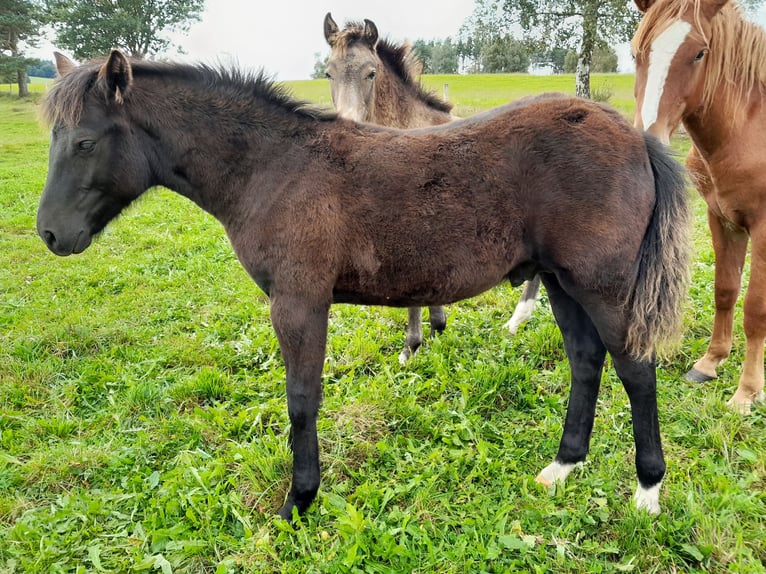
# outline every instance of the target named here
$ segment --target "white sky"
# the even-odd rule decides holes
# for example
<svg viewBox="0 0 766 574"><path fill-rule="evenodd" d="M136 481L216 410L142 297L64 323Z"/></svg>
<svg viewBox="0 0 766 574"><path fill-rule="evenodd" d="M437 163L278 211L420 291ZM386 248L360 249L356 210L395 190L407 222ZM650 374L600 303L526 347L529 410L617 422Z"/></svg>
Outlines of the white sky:
<svg viewBox="0 0 766 574"><path fill-rule="evenodd" d="M171 59L230 64L235 62L244 67L261 68L279 80L295 80L308 79L313 69L316 53L326 54L329 50L323 36L323 19L328 10L340 27L348 20L371 19L376 25L381 35L397 43L407 40L455 38L461 25L474 10L474 0L273 0L207 0L201 21L194 23L187 34L174 36L172 41L186 53L182 57L171 51L167 56ZM632 72L632 63L627 45L617 46L620 59L620 71ZM30 56L51 60L54 47L48 43L41 43L40 49L27 51ZM756 19L762 26L766 26L766 4L759 9Z"/></svg>
<svg viewBox="0 0 766 574"><path fill-rule="evenodd" d="M330 51L324 39L323 24L325 13L330 12L340 27L348 20L370 19L375 23L381 35L396 43L410 40L456 37L461 25L474 10L474 0L208 0L200 22L194 23L187 34L170 36L174 43L187 54L179 56L173 51L167 54L168 59L200 61L211 64L236 62L243 67L263 69L278 80L294 80L309 79L312 72L317 51L323 56ZM54 47L49 43L41 43L40 49L27 51L30 56L52 61Z"/></svg>

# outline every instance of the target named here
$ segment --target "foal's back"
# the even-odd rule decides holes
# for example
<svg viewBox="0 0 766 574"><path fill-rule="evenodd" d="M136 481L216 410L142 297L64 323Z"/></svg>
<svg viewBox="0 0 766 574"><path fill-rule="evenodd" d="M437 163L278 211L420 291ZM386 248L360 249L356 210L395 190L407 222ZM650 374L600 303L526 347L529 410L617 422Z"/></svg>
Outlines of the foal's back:
<svg viewBox="0 0 766 574"><path fill-rule="evenodd" d="M413 130L398 130L340 121L325 128L310 145L324 160L308 169L303 193L326 194L340 214L341 248L336 300L400 306L451 302L474 295L492 286L522 267L529 273L536 269L594 277L581 284L596 283L596 275L630 273L642 236L616 237L632 221L646 222L654 202L654 186L643 137L616 113L598 104L561 95L546 95L527 99L447 125ZM313 169L334 171L319 191ZM406 253L421 254L419 258L402 257ZM440 277L440 285L434 288L434 277Z"/></svg>

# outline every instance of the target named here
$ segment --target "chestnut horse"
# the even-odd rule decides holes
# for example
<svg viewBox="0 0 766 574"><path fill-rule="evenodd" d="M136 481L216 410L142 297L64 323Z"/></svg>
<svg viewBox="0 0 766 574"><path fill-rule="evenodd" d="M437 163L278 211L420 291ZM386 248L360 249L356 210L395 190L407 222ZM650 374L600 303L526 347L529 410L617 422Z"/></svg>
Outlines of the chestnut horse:
<svg viewBox="0 0 766 574"><path fill-rule="evenodd" d="M422 88L418 79L423 66L408 44L396 45L379 37L378 29L372 20L365 19L364 23L347 22L341 30L328 12L324 20L324 36L331 50L327 65L326 76L329 80L334 106L341 116L358 121L405 129L444 124L457 118L451 114L452 105ZM535 277L526 283L521 297L511 318L504 326L513 334L531 317L540 286L540 277ZM409 309L405 346L398 358L403 365L422 345L421 308L415 307ZM429 307L429 318L432 336L446 327L446 315L442 306Z"/></svg>
<svg viewBox="0 0 766 574"><path fill-rule="evenodd" d="M752 251L749 285L744 302L744 328L747 342L745 360L738 387L728 403L741 412L748 413L752 403L764 400L764 341L766 337L766 155L766 31L744 19L739 5L725 0L636 0L637 7L645 13L632 42L636 63L636 124L666 141L681 122L693 142L686 163L694 183L707 204L707 212L715 256L715 315L711 339L705 355L697 361L687 375L688 380L701 382L716 378L716 368L731 354L734 307L738 297L749 237Z"/></svg>
<svg viewBox="0 0 766 574"><path fill-rule="evenodd" d="M540 473L540 482L563 480L588 449L605 356L608 351L632 405L638 484L635 505L658 513L660 484L665 470L657 415L655 347L677 333L688 280L688 209L682 168L653 136L639 133L612 108L555 93L526 99L456 122L418 130L400 130L355 122L307 107L259 75L209 67L130 60L115 50L106 61L77 66L57 54L59 78L45 96L44 113L52 125L49 169L37 216L37 230L51 251L62 256L82 252L108 223L149 188L162 185L190 199L220 220L242 265L270 298L270 315L284 359L293 466L292 485L279 515L287 519L309 508L321 483L317 431L329 311L333 303L399 306L443 305L476 295L507 279L515 284L541 273L570 363L572 384L562 440L554 462Z"/></svg>

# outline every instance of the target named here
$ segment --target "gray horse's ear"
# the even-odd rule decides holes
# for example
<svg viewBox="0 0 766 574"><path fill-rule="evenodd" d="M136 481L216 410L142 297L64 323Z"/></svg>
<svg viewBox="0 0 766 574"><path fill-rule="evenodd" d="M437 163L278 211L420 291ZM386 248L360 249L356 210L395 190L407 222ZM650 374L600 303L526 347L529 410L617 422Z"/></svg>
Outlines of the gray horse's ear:
<svg viewBox="0 0 766 574"><path fill-rule="evenodd" d="M332 47L336 40L339 29L337 24L333 19L330 12L328 12L325 17L324 22L324 32L325 38L328 44Z"/></svg>
<svg viewBox="0 0 766 574"><path fill-rule="evenodd" d="M132 84L132 69L129 61L121 51L113 49L109 57L99 71L99 78L103 78L106 83L107 90L110 97L113 95L116 103L122 103L124 97Z"/></svg>
<svg viewBox="0 0 766 574"><path fill-rule="evenodd" d="M377 28L375 24L370 20L364 18L365 28L364 26L363 37L364 41L371 47L373 48L376 46L379 36Z"/></svg>
<svg viewBox="0 0 766 574"><path fill-rule="evenodd" d="M640 12L644 13L654 4L656 0L634 0L637 7Z"/></svg>
<svg viewBox="0 0 766 574"><path fill-rule="evenodd" d="M63 77L77 66L67 57L61 53L56 51L54 54L55 64L56 62L57 73L59 77Z"/></svg>

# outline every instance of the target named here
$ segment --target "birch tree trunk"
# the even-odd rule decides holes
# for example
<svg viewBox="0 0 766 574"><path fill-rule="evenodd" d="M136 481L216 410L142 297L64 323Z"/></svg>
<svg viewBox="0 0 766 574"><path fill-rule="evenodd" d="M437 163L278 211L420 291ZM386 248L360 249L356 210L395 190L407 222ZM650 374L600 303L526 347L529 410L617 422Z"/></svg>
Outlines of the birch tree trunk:
<svg viewBox="0 0 766 574"><path fill-rule="evenodd" d="M576 73L576 95L582 97L590 99L591 95L590 86L590 70L597 37L598 21L598 0L586 0L583 4L583 30L582 41L578 58Z"/></svg>

